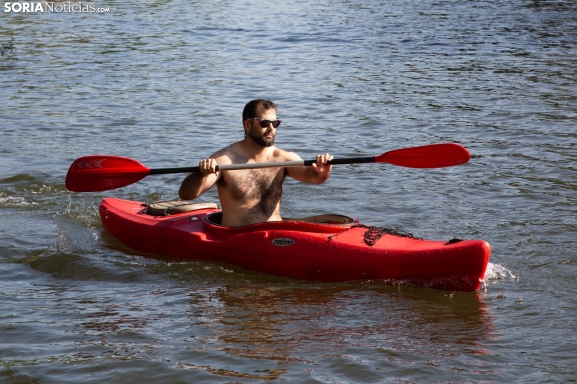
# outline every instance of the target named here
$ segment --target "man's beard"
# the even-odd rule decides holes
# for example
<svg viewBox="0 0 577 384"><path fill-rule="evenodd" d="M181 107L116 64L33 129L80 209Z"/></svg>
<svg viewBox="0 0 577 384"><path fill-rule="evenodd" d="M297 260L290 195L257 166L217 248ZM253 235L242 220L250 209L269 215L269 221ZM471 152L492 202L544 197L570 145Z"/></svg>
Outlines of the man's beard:
<svg viewBox="0 0 577 384"><path fill-rule="evenodd" d="M274 134L271 139L267 140L262 134L257 133L253 131L249 131L249 137L256 143L262 147L269 147L273 145L274 143Z"/></svg>

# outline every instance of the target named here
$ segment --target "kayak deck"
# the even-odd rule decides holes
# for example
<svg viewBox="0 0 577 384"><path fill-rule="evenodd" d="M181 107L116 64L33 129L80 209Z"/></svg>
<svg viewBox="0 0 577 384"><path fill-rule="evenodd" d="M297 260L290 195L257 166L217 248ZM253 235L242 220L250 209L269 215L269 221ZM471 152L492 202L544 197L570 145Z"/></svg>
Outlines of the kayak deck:
<svg viewBox="0 0 577 384"><path fill-rule="evenodd" d="M205 208L168 216L151 216L144 213L143 203L106 197L100 206L100 213L104 229L130 248L142 252L192 260L211 260L229 263L251 270L300 279L336 282L354 280L383 280L391 283L443 289L468 291L477 290L481 285L490 256L490 246L485 240L467 240L454 242L427 240L384 234L371 246L364 240L368 227L354 221L342 223L323 223L296 221L268 222L241 227L225 227L218 224L219 209L215 208Z"/></svg>

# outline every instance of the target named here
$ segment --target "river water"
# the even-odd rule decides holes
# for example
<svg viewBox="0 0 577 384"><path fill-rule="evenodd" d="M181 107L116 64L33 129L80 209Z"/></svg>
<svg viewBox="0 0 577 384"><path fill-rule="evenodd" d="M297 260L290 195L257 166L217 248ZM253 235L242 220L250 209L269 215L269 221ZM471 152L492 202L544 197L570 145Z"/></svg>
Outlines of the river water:
<svg viewBox="0 0 577 384"><path fill-rule="evenodd" d="M7 383L98 383L102 382L229 383L284 382L321 383L576 382L577 284L577 5L572 1L319 0L249 1L108 1L109 13L30 13L0 12L0 379ZM134 158L151 168L189 166L223 146L242 138L241 111L246 101L259 97L271 98L279 104L277 145L308 158L326 150L337 157L378 155L388 150L438 142L457 142L471 150L471 162L457 167L422 171L386 165L334 166L330 180L318 186L286 181L281 214L294 217L333 212L356 217L364 223L401 229L431 239L478 238L491 242L492 254L486 281L478 292L451 292L370 282L333 284L299 281L247 271L229 265L175 260L138 254L104 232L96 208L105 196L147 201L174 198L183 175L152 176L127 187L103 193L69 193L63 179L74 158L100 152ZM210 190L201 200L217 201L216 193Z"/></svg>

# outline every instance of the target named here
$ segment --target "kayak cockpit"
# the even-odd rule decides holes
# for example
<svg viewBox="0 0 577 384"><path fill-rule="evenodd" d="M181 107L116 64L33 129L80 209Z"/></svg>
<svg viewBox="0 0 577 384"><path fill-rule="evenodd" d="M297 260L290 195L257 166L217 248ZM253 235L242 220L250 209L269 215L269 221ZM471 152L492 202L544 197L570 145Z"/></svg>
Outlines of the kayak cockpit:
<svg viewBox="0 0 577 384"><path fill-rule="evenodd" d="M274 221L257 223L238 227L229 227L221 225L222 215L221 211L206 214L203 218L204 227L214 232L218 232L224 234L242 233L247 231L288 230L303 232L328 233L336 233L348 230L352 227L359 224L359 220L342 215L333 214L317 215L303 218L293 219L285 219L282 221Z"/></svg>
<svg viewBox="0 0 577 384"><path fill-rule="evenodd" d="M177 200L158 201L141 204L145 207L142 211L142 213L153 216L166 216L194 211L204 209L218 209L218 205L216 203L208 202L192 203L186 200L176 199Z"/></svg>
<svg viewBox="0 0 577 384"><path fill-rule="evenodd" d="M292 230L304 232L325 233L338 233L350 229L352 226L360 224L358 220L344 215L334 214L324 214L298 218L286 218L281 221L276 221L257 223L249 225L237 227L229 227L221 225L222 219L222 213L218 208L217 204L210 202L206 202L194 203L186 200L176 199L174 200L158 201L142 204L143 208L140 213L151 216L169 216L208 210L210 211L203 213L203 223L205 228L221 234L230 234L261 230Z"/></svg>
<svg viewBox="0 0 577 384"><path fill-rule="evenodd" d="M283 221L288 222L286 221L302 222L311 223L326 224L335 225L358 224L358 220L347 216L335 214L325 214L321 215L317 215L308 217L298 218L284 218Z"/></svg>
<svg viewBox="0 0 577 384"><path fill-rule="evenodd" d="M358 220L352 218L347 216L335 214L325 214L321 215L317 215L308 217L298 218L286 218L281 221L284 222L289 222L312 223L330 225L337 225L358 224ZM221 226L222 216L222 212L214 212L216 213L209 214L206 219L209 223ZM275 222L267 222L270 223L277 223Z"/></svg>

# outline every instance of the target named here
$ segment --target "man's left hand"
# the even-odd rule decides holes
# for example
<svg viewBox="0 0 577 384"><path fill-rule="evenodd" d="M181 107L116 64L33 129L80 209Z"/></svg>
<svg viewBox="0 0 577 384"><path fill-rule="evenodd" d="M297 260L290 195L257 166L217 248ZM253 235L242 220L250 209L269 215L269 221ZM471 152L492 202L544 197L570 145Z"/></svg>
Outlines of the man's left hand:
<svg viewBox="0 0 577 384"><path fill-rule="evenodd" d="M331 172L332 165L327 165L326 163L334 158L328 153L324 153L326 154L320 154L316 156L315 164L314 162L312 165L313 169L318 173L327 175Z"/></svg>

